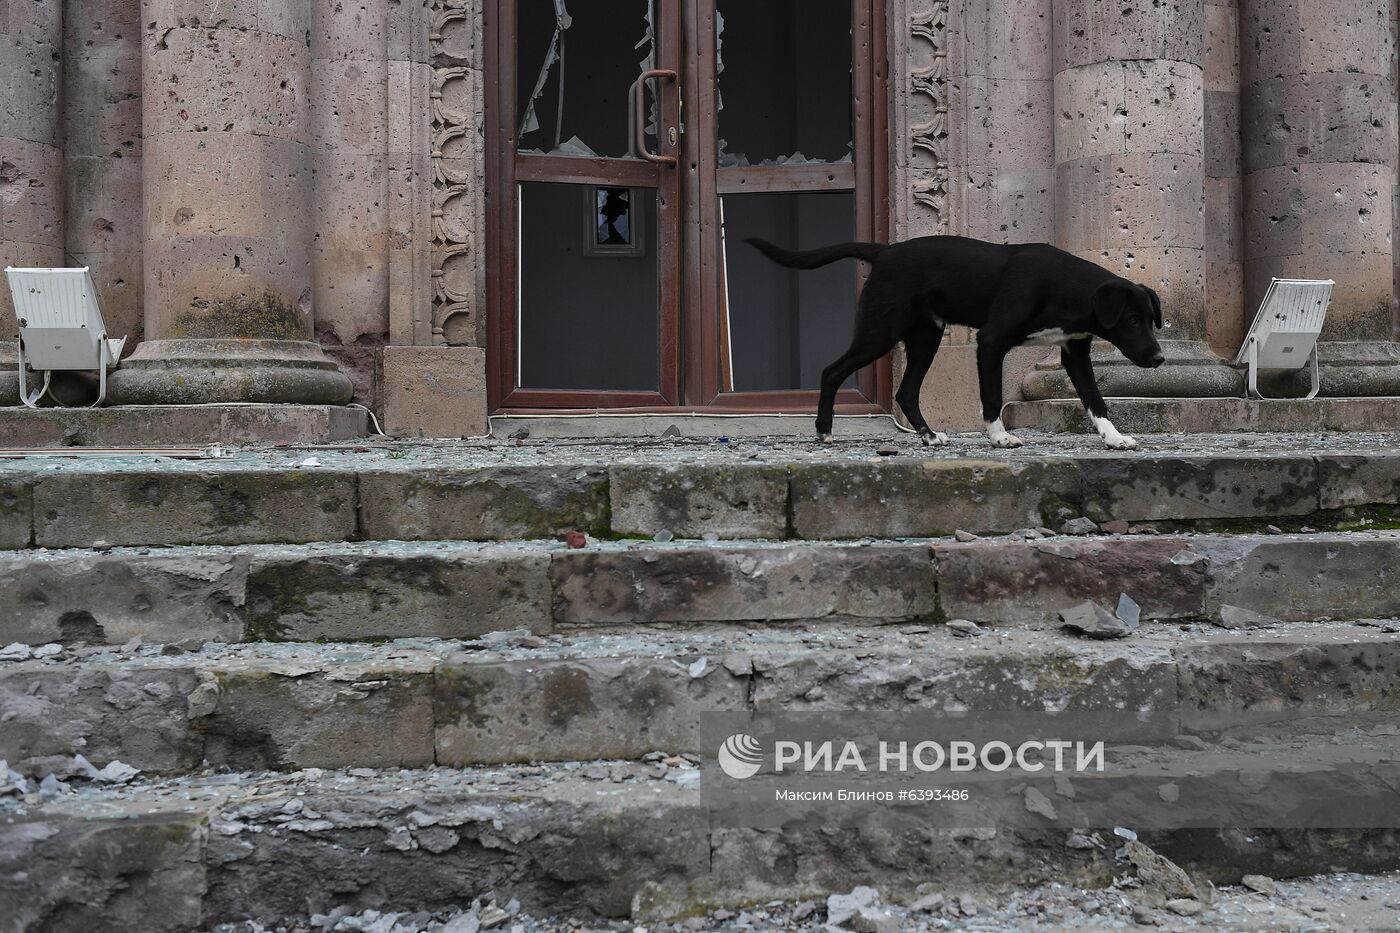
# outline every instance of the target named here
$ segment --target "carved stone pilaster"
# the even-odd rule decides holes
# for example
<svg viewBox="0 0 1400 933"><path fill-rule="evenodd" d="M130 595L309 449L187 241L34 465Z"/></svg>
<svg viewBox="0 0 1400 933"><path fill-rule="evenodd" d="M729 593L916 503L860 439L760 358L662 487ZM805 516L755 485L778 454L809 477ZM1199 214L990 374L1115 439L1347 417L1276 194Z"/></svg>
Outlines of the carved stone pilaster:
<svg viewBox="0 0 1400 933"><path fill-rule="evenodd" d="M432 283L431 344L439 346L482 346L485 338L485 241L482 17L480 0L434 0L430 50L431 55Z"/></svg>
<svg viewBox="0 0 1400 933"><path fill-rule="evenodd" d="M892 93L892 114L897 144L895 156L896 190L904 195L894 207L896 239L947 233L948 224L949 136L948 0L895 0L891 17L895 32L891 37Z"/></svg>

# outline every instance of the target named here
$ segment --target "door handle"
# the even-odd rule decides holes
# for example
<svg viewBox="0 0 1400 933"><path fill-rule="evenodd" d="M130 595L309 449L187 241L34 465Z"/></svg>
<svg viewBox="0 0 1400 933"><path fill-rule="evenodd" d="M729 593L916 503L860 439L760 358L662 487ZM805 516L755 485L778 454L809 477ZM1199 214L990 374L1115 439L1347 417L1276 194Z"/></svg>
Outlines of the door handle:
<svg viewBox="0 0 1400 933"><path fill-rule="evenodd" d="M678 163L677 157L673 155L663 155L651 152L646 146L645 81L654 78L674 82L679 78L676 71L665 69L650 69L643 72L634 83L630 95L635 108L633 121L635 151L640 157L650 162L676 167ZM658 125L658 140L663 138L660 126ZM675 141L673 135L670 140L673 146Z"/></svg>

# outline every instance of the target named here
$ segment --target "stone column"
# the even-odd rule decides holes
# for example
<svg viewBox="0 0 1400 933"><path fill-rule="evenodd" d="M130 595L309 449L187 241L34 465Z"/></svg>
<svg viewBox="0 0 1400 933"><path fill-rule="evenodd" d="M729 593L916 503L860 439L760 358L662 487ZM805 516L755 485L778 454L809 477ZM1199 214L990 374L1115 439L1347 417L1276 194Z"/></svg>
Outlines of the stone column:
<svg viewBox="0 0 1400 933"><path fill-rule="evenodd" d="M143 335L142 278L143 203L141 86L142 82L140 0L69 0L70 10L82 10L82 15L70 14L65 19L64 79L65 233L67 265L90 267L109 334L127 338L127 350L133 350Z"/></svg>
<svg viewBox="0 0 1400 933"><path fill-rule="evenodd" d="M123 403L170 404L229 401L343 403L351 399L352 385L313 341L312 247L313 223L309 108L311 0L143 0L144 48L143 107L145 208L144 278L146 339L111 382L112 399Z"/></svg>
<svg viewBox="0 0 1400 933"><path fill-rule="evenodd" d="M1323 394L1333 396L1400 395L1400 347L1394 343L1392 214L1394 177L1392 42L1389 0L1241 0L1246 310L1252 317L1272 277L1332 278L1336 283L1320 346ZM1266 394L1300 390L1307 377L1301 373L1260 385Z"/></svg>
<svg viewBox="0 0 1400 933"><path fill-rule="evenodd" d="M62 3L57 0L0 3L0 125L0 266L64 266L62 121L60 112L63 34ZM17 325L8 286L0 283L0 405L18 404L17 351Z"/></svg>
<svg viewBox="0 0 1400 933"><path fill-rule="evenodd" d="M1056 187L1056 245L1159 292L1168 329L1159 334L1169 364L1156 370L1137 369L1108 345L1097 346L1094 355L1101 388L1107 396L1213 396L1241 394L1243 380L1210 351L1206 343L1204 185L1204 0L1054 0L1053 32ZM1074 397L1074 390L1059 365L1058 352L1027 374L1024 390L1027 398Z"/></svg>

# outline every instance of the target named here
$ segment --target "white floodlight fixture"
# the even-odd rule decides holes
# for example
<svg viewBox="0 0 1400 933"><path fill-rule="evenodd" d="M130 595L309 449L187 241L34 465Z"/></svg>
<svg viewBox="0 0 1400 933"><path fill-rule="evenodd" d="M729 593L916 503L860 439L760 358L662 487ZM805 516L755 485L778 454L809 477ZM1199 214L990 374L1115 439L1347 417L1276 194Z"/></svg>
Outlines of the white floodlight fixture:
<svg viewBox="0 0 1400 933"><path fill-rule="evenodd" d="M5 268L19 327L19 375L21 398L26 407L35 408L48 390L53 371L97 371L99 375L99 394L93 408L105 401L108 371L117 367L126 338L109 339L97 301L97 292L88 268ZM44 373L43 386L32 392L28 389L27 376L30 368Z"/></svg>
<svg viewBox="0 0 1400 933"><path fill-rule="evenodd" d="M1255 398L1264 398L1258 390L1258 370L1296 370L1311 365L1311 389L1306 399L1316 398L1320 388L1317 346L1334 284L1332 280L1281 279L1273 278L1234 362L1236 366L1248 366L1248 396Z"/></svg>

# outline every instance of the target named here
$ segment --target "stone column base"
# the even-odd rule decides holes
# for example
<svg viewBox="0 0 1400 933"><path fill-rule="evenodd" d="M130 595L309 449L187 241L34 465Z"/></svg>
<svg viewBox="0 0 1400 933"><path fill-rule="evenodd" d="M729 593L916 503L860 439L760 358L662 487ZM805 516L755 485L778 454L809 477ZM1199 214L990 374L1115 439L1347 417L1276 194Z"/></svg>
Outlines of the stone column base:
<svg viewBox="0 0 1400 933"><path fill-rule="evenodd" d="M222 339L178 339L146 341L109 377L108 404L187 404L229 402L344 404L352 399L353 385L316 344L306 340Z"/></svg>
<svg viewBox="0 0 1400 933"><path fill-rule="evenodd" d="M1167 363L1156 369L1139 368L1131 363L1109 344L1095 341L1091 355L1099 388L1105 397L1187 398L1242 397L1245 392L1245 378L1242 372L1229 367L1201 341L1159 341ZM1060 353L1057 349L1026 373L1022 388L1024 398L1030 400L1077 398L1077 393L1060 363Z"/></svg>
<svg viewBox="0 0 1400 933"><path fill-rule="evenodd" d="M1335 398L1400 396L1400 344L1384 341L1323 341L1318 345L1321 396ZM1307 394L1311 385L1309 369L1286 372L1260 372L1259 390L1265 397L1300 398Z"/></svg>
<svg viewBox="0 0 1400 933"><path fill-rule="evenodd" d="M388 435L409 437L459 438L485 435L489 429L484 350L478 347L386 346L381 350L378 399L382 410L382 428Z"/></svg>

